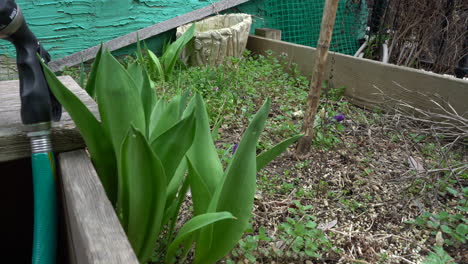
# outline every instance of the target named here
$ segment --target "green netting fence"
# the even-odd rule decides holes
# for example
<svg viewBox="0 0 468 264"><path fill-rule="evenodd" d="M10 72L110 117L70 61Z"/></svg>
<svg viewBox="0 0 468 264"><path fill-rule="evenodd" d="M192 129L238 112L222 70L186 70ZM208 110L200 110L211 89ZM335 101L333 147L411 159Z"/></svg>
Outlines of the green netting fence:
<svg viewBox="0 0 468 264"><path fill-rule="evenodd" d="M282 34L283 40L312 47L316 47L319 36L325 0L265 0L266 22L268 27L282 30ZM367 6L365 0L340 0L330 49L337 52L352 55L358 50L359 44L358 40L364 38L368 13Z"/></svg>

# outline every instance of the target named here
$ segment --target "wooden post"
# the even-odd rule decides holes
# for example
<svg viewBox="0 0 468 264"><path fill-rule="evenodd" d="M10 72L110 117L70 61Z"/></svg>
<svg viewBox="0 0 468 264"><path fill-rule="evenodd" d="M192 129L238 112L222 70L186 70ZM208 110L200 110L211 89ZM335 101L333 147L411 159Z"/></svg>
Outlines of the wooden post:
<svg viewBox="0 0 468 264"><path fill-rule="evenodd" d="M256 29L255 30L255 35L263 37L270 39L279 40L281 40L282 36L282 31L280 30L268 28L258 28Z"/></svg>
<svg viewBox="0 0 468 264"><path fill-rule="evenodd" d="M323 15L320 35L317 47L317 56L315 62L314 71L307 100L307 107L302 128L302 130L304 137L299 140L296 150L299 156L305 155L310 149L311 141L314 135L313 127L315 116L317 112L320 96L323 81L326 69L329 48L331 41L339 0L326 0Z"/></svg>

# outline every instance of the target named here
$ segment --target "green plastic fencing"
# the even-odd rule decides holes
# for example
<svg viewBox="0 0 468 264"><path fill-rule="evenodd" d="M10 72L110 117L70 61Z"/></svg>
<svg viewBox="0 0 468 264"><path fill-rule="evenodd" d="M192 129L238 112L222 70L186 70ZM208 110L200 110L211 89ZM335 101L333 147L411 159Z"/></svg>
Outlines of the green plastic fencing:
<svg viewBox="0 0 468 264"><path fill-rule="evenodd" d="M325 0L265 0L266 22L268 27L282 30L282 34L283 40L312 47L316 47L319 36ZM359 46L358 40L364 38L368 13L366 2L365 0L340 0L330 49L337 52L352 55L358 50Z"/></svg>

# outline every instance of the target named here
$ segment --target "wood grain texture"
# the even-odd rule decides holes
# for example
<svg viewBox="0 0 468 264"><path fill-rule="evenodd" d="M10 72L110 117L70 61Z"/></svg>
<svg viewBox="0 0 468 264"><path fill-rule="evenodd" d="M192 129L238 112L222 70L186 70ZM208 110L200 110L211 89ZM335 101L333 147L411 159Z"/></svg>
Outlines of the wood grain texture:
<svg viewBox="0 0 468 264"><path fill-rule="evenodd" d="M328 61L329 46L330 46L339 0L326 0L323 15L320 34L317 47L317 54L314 63L314 74L311 82L307 99L307 105L302 128L302 132L304 135L298 142L296 150L299 155L303 155L309 152L314 132L313 128L314 126L314 122L318 107L322 88L322 84L326 73L326 69Z"/></svg>
<svg viewBox="0 0 468 264"><path fill-rule="evenodd" d="M203 18L208 16L225 10L235 6L250 1L248 0L221 0L210 5L193 11L167 20L120 37L116 38L104 43L103 46L110 51L113 51L127 46L137 42L137 40L144 40L180 26ZM66 67L77 65L83 61L87 61L95 57L101 45L98 45L70 55L53 61L49 63L49 67L54 71L59 71Z"/></svg>
<svg viewBox="0 0 468 264"><path fill-rule="evenodd" d="M0 87L0 162L5 161L14 160L30 156L30 144L23 126L20 115L20 110L19 81L1 81ZM53 123L52 134L52 141L55 152L62 152L83 148L85 145L79 132L68 113L64 112L60 122ZM67 87L86 104L91 111L98 117L98 111L96 103L88 95L70 76L58 77L66 87Z"/></svg>
<svg viewBox="0 0 468 264"><path fill-rule="evenodd" d="M78 150L71 152L63 153L58 156L59 168L63 193L63 201L65 209L65 218L68 237L70 263L77 264L138 264L138 261L111 204L106 195L103 187L98 177L92 164L84 150Z"/></svg>
<svg viewBox="0 0 468 264"><path fill-rule="evenodd" d="M332 73L333 77L332 82L335 87L346 87L345 96L353 103L359 106L371 109L378 107L391 107L395 104L382 95L382 91L386 96L407 102L420 109L437 111L433 103L420 94L433 95L439 95L450 103L459 114L468 116L468 81L440 75L411 68L393 65L332 52L329 55L330 62L327 68L327 77ZM316 48L281 41L273 40L251 35L246 48L255 53L266 55L266 51L271 50L275 55L288 54L288 62L297 64L301 74L310 78L313 72L313 67L316 56Z"/></svg>
<svg viewBox="0 0 468 264"><path fill-rule="evenodd" d="M16 79L18 78L16 62L14 59L7 56L3 55L0 54L0 80L9 80Z"/></svg>

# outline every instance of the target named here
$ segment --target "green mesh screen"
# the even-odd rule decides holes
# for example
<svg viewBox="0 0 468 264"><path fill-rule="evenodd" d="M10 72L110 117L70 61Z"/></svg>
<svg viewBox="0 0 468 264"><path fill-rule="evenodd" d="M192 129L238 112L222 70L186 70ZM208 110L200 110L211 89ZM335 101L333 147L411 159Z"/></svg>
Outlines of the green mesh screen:
<svg viewBox="0 0 468 264"><path fill-rule="evenodd" d="M316 47L319 36L324 5L325 0L265 0L266 18L266 23L268 27L282 30L283 40L299 44ZM364 0L340 0L336 19L332 41L331 50L353 56L359 47L358 39L363 38L365 33L367 17L367 7Z"/></svg>

